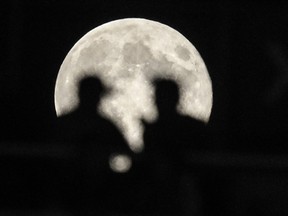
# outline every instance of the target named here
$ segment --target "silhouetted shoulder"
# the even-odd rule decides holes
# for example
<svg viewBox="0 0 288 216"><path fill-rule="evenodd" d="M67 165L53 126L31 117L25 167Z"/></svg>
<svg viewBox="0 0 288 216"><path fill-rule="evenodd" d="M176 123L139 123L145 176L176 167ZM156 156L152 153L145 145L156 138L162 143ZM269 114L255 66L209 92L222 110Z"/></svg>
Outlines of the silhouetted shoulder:
<svg viewBox="0 0 288 216"><path fill-rule="evenodd" d="M180 134L179 135L183 136L183 140L186 142L183 142L183 147L189 149L200 150L205 148L206 146L207 132L207 127L205 123L196 119L186 116L181 116L180 114L178 125L179 123L178 129L178 133ZM179 130L183 130L181 131L179 131Z"/></svg>

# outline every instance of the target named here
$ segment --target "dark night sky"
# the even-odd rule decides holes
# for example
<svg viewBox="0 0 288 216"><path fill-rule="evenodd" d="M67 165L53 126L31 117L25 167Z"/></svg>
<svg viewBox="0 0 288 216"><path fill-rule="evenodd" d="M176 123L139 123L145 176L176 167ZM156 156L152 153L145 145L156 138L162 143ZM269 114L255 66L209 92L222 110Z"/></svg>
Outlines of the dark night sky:
<svg viewBox="0 0 288 216"><path fill-rule="evenodd" d="M49 134L49 129L55 120L54 99L54 86L59 68L67 53L78 40L90 30L106 22L121 18L134 17L146 18L164 23L177 30L193 43L203 57L211 77L214 91L214 103L211 118L211 136L214 140L212 149L260 152L282 152L288 149L285 145L285 138L288 115L286 98L288 97L287 85L288 81L288 34L287 27L288 17L287 13L288 3L230 3L226 2L158 1L151 2L145 1L79 1L75 3L68 1L45 0L41 1L18 1L14 0L5 2L3 6L6 12L1 15L2 35L5 52L1 51L3 64L0 75L1 121L2 131L0 139L4 141L44 141ZM281 138L283 142L275 142Z"/></svg>

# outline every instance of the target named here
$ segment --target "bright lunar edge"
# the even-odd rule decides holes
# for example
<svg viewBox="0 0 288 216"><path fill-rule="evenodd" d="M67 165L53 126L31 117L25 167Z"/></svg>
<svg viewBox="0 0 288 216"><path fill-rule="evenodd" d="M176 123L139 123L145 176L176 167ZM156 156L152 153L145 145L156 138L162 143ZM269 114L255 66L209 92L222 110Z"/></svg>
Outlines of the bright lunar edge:
<svg viewBox="0 0 288 216"><path fill-rule="evenodd" d="M109 22L93 29L81 38L71 49L64 60L60 68L55 87L55 105L57 116L69 113L77 108L79 101L77 93L80 80L88 76L97 76L111 92L106 96L102 98L98 110L100 114L112 121L124 135L131 149L138 152L144 147L143 138L144 129L141 123L141 119L150 122L155 121L158 115L154 100L154 88L151 82L158 78L163 78L173 80L178 84L180 92L180 100L177 108L179 113L207 122L209 121L212 105L212 84L205 64L195 47L180 33L168 26L151 20L136 18L128 18Z"/></svg>

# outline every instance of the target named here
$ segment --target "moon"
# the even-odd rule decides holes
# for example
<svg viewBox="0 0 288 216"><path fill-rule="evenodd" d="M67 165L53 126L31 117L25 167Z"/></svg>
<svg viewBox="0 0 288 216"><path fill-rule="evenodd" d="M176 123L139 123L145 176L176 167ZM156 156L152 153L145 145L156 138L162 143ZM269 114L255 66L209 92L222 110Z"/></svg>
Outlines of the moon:
<svg viewBox="0 0 288 216"><path fill-rule="evenodd" d="M174 29L164 24L158 22L140 18L127 18L109 22L92 29L77 42L68 53L61 66L57 78L55 88L55 109L58 117L76 109L80 102L77 94L79 81L88 76L97 76L107 88L111 89L110 93L103 97L98 108L99 113L114 123L123 134L132 150L140 151L144 145L142 137L144 129L141 123L141 119L150 122L156 121L158 115L154 100L154 88L151 82L157 78L161 78L173 80L178 84L180 93L179 103L177 109L179 113L192 117L207 123L211 113L213 96L212 85L205 63L196 49L184 36Z"/></svg>

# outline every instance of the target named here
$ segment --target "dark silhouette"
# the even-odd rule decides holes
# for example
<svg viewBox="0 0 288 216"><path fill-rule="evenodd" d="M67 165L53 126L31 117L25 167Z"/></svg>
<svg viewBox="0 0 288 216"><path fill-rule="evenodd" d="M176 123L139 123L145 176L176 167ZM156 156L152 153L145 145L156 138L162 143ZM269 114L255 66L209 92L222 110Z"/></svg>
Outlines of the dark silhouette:
<svg viewBox="0 0 288 216"><path fill-rule="evenodd" d="M69 203L74 206L76 212L80 215L108 215L117 212L126 211L125 201L129 198L125 197L127 186L126 181L130 173L119 173L112 171L109 165L109 158L114 154L120 154L131 155L130 149L122 136L115 126L109 121L98 114L97 107L101 97L105 92L105 88L97 78L90 77L85 79L80 83L79 92L80 103L78 109L69 114L64 116L59 119L59 123L57 129L58 139L59 143L65 143L75 148L76 158L74 164L78 171L75 175L77 180L75 182L75 194L74 201Z"/></svg>
<svg viewBox="0 0 288 216"><path fill-rule="evenodd" d="M205 124L189 117L178 114L176 108L179 98L179 91L176 83L168 80L155 80L156 96L156 104L158 108L159 116L158 121L152 124L145 123L145 130L144 139L145 145L144 154L147 160L151 176L151 181L150 183L153 188L153 194L148 205L158 215L198 215L198 208L195 202L199 198L197 190L195 188L195 178L189 175L186 171L184 158L186 153L192 150L199 149L205 144Z"/></svg>

